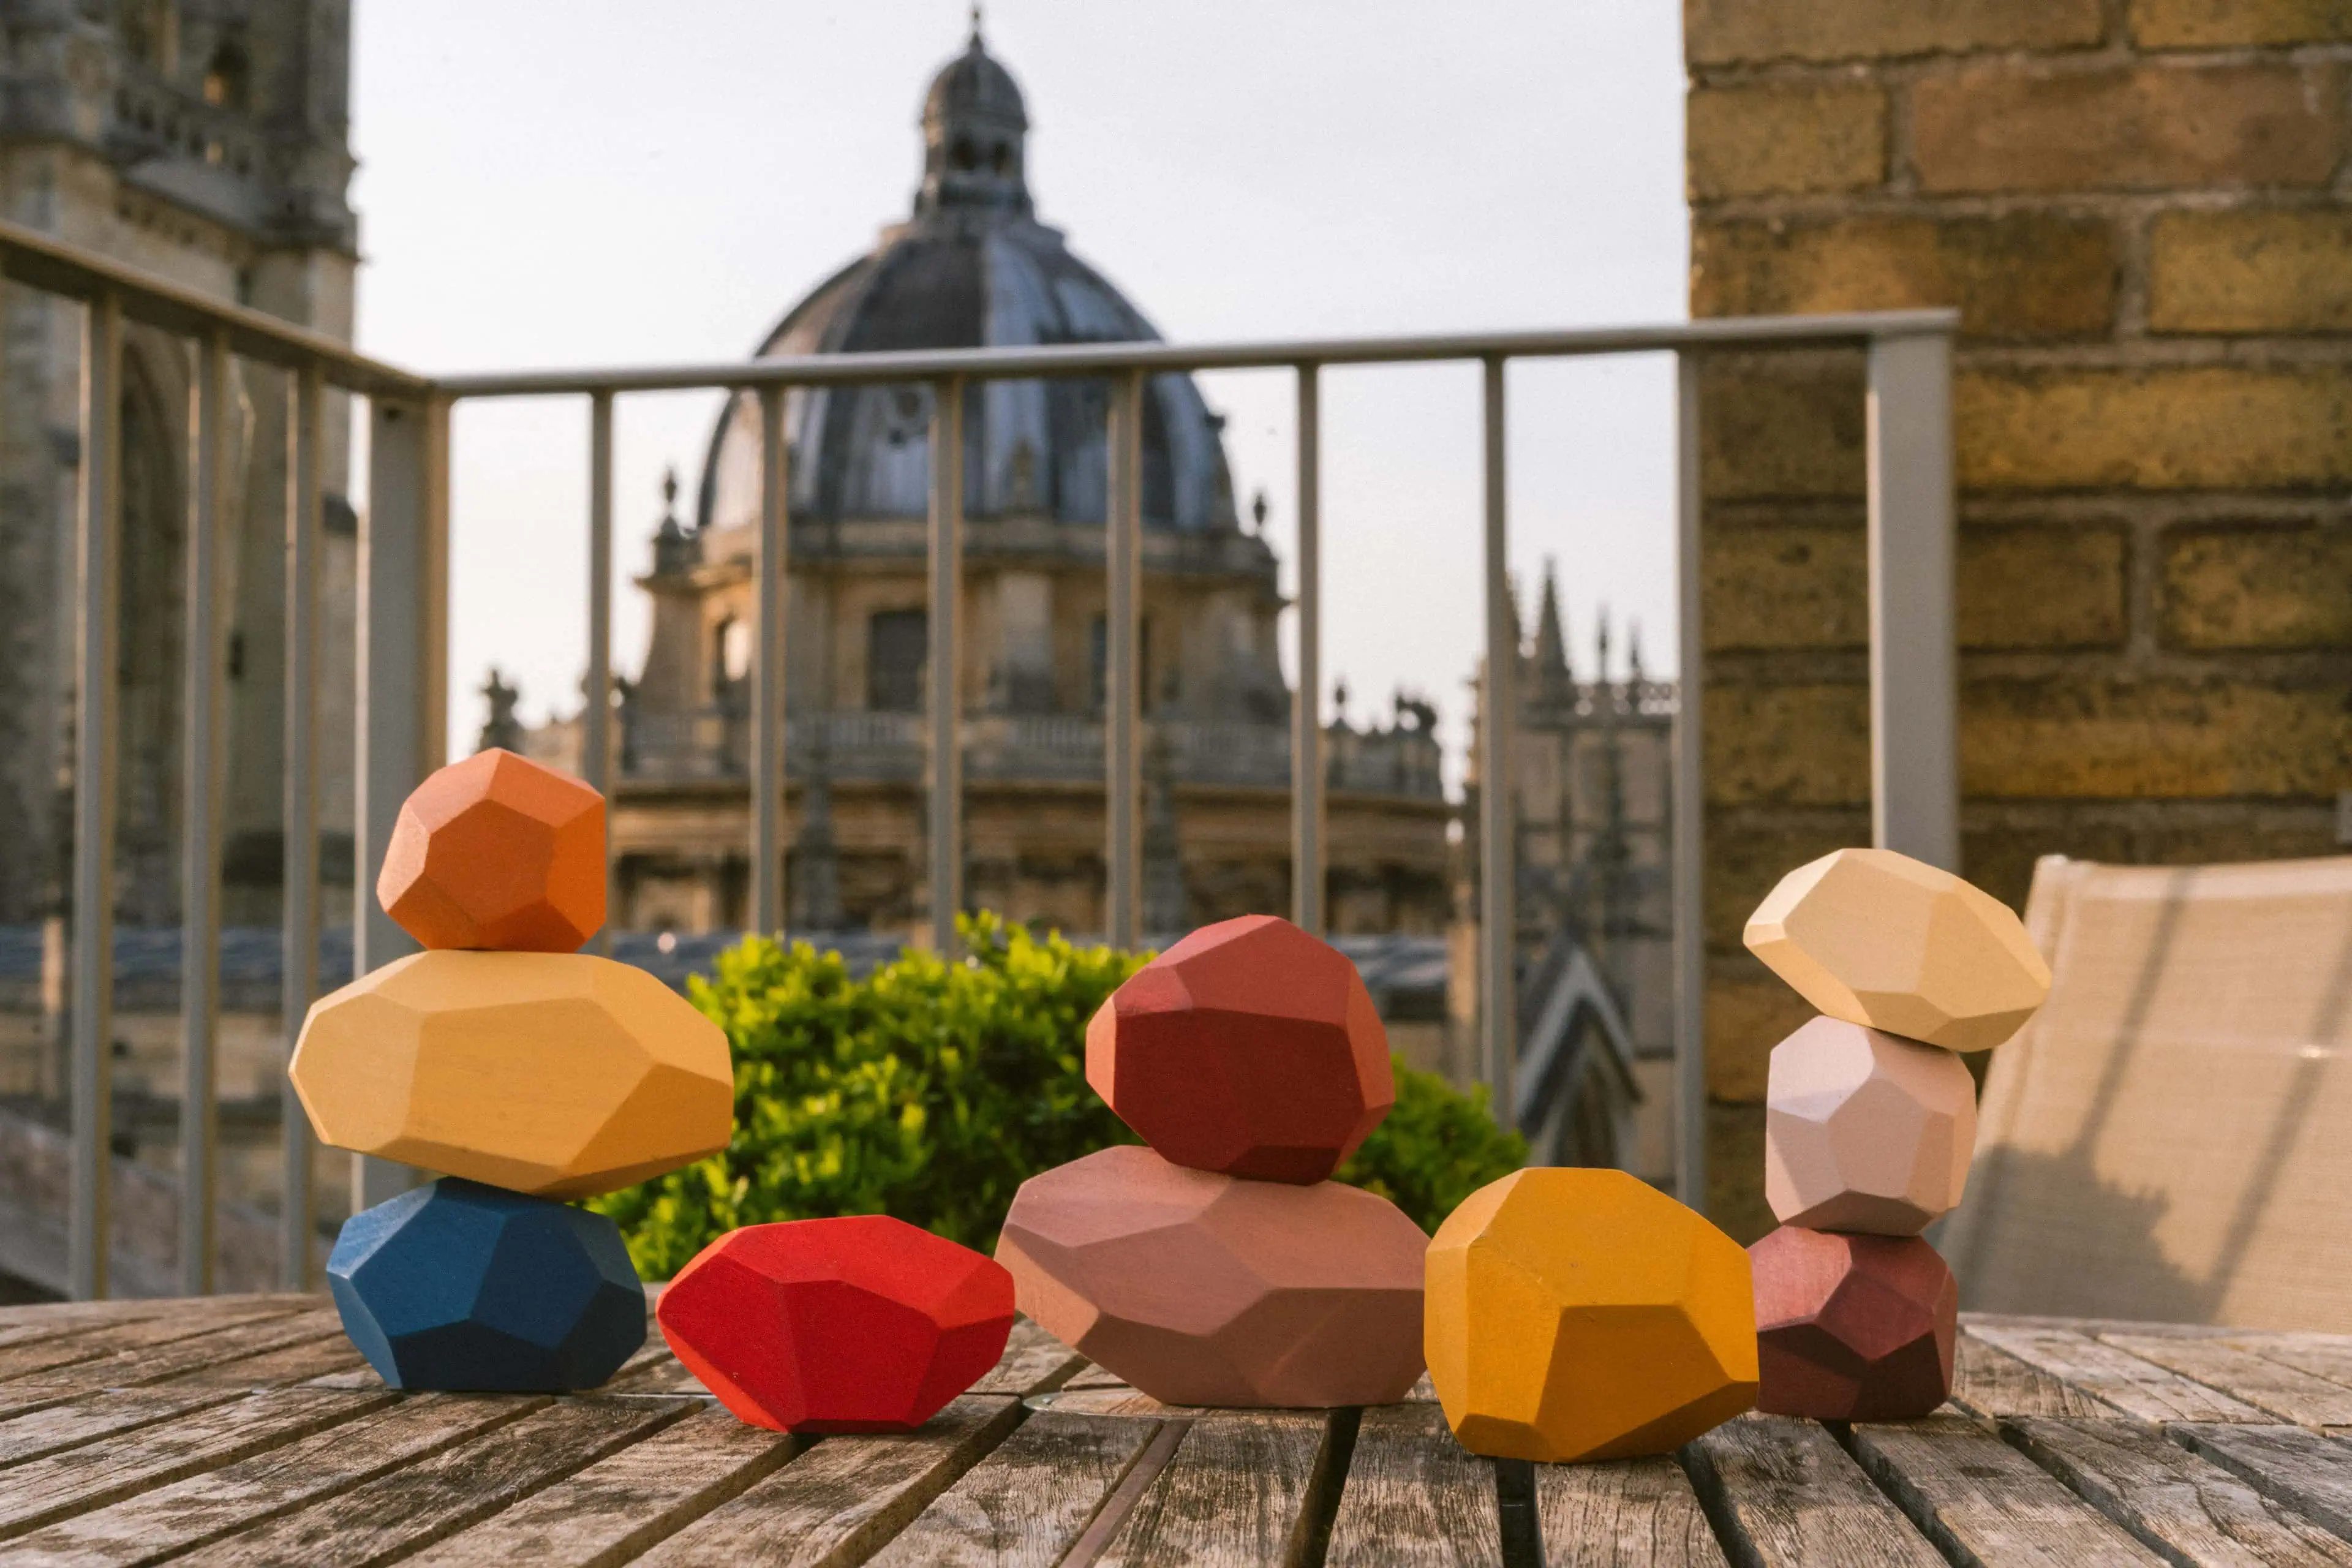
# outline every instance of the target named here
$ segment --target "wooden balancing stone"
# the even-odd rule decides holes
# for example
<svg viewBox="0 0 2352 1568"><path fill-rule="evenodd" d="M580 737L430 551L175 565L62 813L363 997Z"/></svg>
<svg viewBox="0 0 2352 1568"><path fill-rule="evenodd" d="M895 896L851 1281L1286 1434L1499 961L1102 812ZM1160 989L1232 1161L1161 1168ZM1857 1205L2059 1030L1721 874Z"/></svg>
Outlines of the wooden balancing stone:
<svg viewBox="0 0 2352 1568"><path fill-rule="evenodd" d="M1624 1172L1602 1169L1530 1167L1478 1190L1447 1218L1427 1247L1425 1346L1429 1373L1449 1426L1465 1448L1487 1457L1563 1462L1665 1454L1755 1405L1758 1387L1758 1348L1748 1254L1699 1215Z"/></svg>
<svg viewBox="0 0 2352 1568"><path fill-rule="evenodd" d="M575 950L604 922L604 807L593 790L512 753L492 750L438 771L403 806L377 888L381 902L427 950L367 973L312 1005L289 1073L321 1142L445 1173L450 1178L354 1215L340 1236L327 1270L349 1336L390 1387L568 1392L601 1384L644 1341L644 1295L613 1222L561 1202L636 1184L724 1148L733 1130L732 1069L723 1032L649 973Z"/></svg>
<svg viewBox="0 0 2352 1568"><path fill-rule="evenodd" d="M2013 912L1956 876L1889 850L1845 848L1789 873L1759 907L1745 930L1747 946L1822 1013L1773 1048L1767 1094L1766 1196L1782 1226L1751 1247L1761 1373L1760 1409L1825 1420L1903 1419L1932 1413L1948 1395L1957 1331L1958 1288L1947 1266L1918 1233L1962 1199L1976 1130L1975 1080L1954 1052L1989 1050L2011 1037L2048 995L2051 973Z"/></svg>
<svg viewBox="0 0 2352 1568"><path fill-rule="evenodd" d="M1318 1407L1393 1402L1422 1374L1423 1232L1388 1200L1326 1179L1393 1105L1393 1074L1384 1030L1353 963L1335 949L1278 917L1250 916L1201 928L1140 969L1099 1009L1087 1031L1087 1080L1149 1146L1108 1148L1033 1178L1019 1189L997 1244L1023 1312L1138 1389L1169 1405Z"/></svg>

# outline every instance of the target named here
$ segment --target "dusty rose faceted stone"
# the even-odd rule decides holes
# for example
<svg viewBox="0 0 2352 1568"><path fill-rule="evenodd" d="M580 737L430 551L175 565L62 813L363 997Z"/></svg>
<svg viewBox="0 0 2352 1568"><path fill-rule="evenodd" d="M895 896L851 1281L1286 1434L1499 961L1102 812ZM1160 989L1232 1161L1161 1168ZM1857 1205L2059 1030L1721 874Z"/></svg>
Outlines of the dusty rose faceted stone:
<svg viewBox="0 0 2352 1568"><path fill-rule="evenodd" d="M1774 1047L1769 1063L1766 1130L1766 1196L1780 1221L1813 1229L1909 1236L1957 1205L1964 1194L1978 1119L1973 1079L1960 1058L1947 1051L1835 1019L1817 1017Z"/></svg>
<svg viewBox="0 0 2352 1568"><path fill-rule="evenodd" d="M1758 1408L1769 1413L1825 1420L1891 1420L1927 1415L1944 1403L1951 1387L1957 1332L1957 1282L1943 1260L1923 1238L1832 1234L1783 1226L1749 1248L1754 1280L1760 1377Z"/></svg>
<svg viewBox="0 0 2352 1568"><path fill-rule="evenodd" d="M1143 1148L1120 1145L1034 1176L1019 1190L998 1241L997 1257L1013 1274L1018 1308L1057 1337L1152 1397L1171 1405L1317 1407L1390 1403L1401 1399L1423 1373L1423 1263L1428 1237L1393 1205L1362 1190L1328 1183L1307 1186L1245 1181L1174 1165Z"/></svg>
<svg viewBox="0 0 2352 1568"><path fill-rule="evenodd" d="M1385 1028L1354 964L1337 950L1276 916L1247 916L1200 928L1139 971L1103 1005L1087 1028L1087 1079L1120 1117L1163 1158L1183 1166L1261 1180L1309 1184L1324 1181L1385 1116L1395 1096Z"/></svg>

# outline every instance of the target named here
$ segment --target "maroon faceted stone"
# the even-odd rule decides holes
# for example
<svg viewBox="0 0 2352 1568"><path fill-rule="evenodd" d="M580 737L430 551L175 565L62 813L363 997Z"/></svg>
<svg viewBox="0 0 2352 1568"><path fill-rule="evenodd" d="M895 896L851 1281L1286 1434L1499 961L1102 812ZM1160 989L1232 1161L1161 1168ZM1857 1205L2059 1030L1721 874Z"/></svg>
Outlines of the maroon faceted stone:
<svg viewBox="0 0 2352 1568"><path fill-rule="evenodd" d="M1750 1247L1761 1375L1757 1408L1769 1413L1825 1420L1891 1420L1925 1416L1944 1403L1950 1389L1956 1344L1958 1289L1953 1275L1931 1246L1919 1237L1837 1234L1783 1226Z"/></svg>

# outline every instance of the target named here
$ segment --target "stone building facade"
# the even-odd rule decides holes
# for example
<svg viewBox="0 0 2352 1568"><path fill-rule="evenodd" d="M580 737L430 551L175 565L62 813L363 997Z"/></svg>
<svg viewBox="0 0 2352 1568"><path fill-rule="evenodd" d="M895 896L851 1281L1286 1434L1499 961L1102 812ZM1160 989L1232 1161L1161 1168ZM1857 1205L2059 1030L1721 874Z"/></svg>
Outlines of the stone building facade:
<svg viewBox="0 0 2352 1568"><path fill-rule="evenodd" d="M1956 381L1964 872L2015 904L2040 853L2133 862L2195 862L2330 853L2337 845L2336 796L2352 783L2352 10L2306 0L1686 0L1693 314L1956 305L1963 314ZM1746 1237L1763 1229L1760 1108L1768 1048L1801 1018L1801 1005L1738 948L1741 920L1781 870L1868 833L1862 380L1858 355L1724 358L1705 374L1708 1037L1713 1212Z"/></svg>
<svg viewBox="0 0 2352 1568"><path fill-rule="evenodd" d="M929 389L914 386L798 389L786 401L792 526L785 656L789 916L796 931L917 930L924 916ZM965 404L965 650L967 902L1078 933L1103 931L1103 714L1105 648L1106 384L1075 381L974 384ZM1246 521L1235 505L1218 417L1186 374L1146 381L1143 450L1144 926L1156 933L1289 903L1288 690L1276 642L1283 601L1260 502ZM644 664L621 695L614 828L622 925L693 931L740 925L748 916L748 704L761 462L756 397L732 400L714 431L688 521L665 513L641 584L653 605ZM1036 216L1025 177L1026 111L1019 88L975 34L932 83L922 111L924 169L911 216L788 311L757 348L760 355L1155 339L1146 318ZM1392 721L1329 731L1328 919L1334 931L1443 931L1448 916L1448 816L1432 710L1401 697Z"/></svg>
<svg viewBox="0 0 2352 1568"><path fill-rule="evenodd" d="M0 0L0 216L177 282L350 340L357 226L346 201L349 0ZM0 287L0 928L60 916L74 763L75 525L79 489L82 309L23 288ZM192 356L179 339L137 327L127 332L124 370L118 918L134 927L175 923ZM279 372L239 365L226 564L230 633L225 916L234 924L274 920L279 864L282 607L288 389ZM323 554L322 669L330 689L349 689L355 525L344 490L344 399L331 399L323 473L330 496ZM349 879L349 705L321 704L329 874Z"/></svg>

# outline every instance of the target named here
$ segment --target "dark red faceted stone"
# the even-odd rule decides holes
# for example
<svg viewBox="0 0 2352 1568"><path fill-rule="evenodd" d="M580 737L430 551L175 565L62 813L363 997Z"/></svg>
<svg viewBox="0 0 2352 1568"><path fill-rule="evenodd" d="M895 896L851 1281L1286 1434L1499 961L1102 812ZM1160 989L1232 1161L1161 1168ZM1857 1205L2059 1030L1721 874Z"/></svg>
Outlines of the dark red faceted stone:
<svg viewBox="0 0 2352 1568"><path fill-rule="evenodd" d="M1895 1420L1927 1415L1945 1402L1951 1385L1957 1335L1958 1284L1942 1258L1922 1237L1827 1233L1783 1226L1750 1247L1761 1372L1758 1408L1769 1413L1825 1420Z"/></svg>
<svg viewBox="0 0 2352 1568"><path fill-rule="evenodd" d="M1171 1163L1238 1177L1309 1184L1325 1180L1381 1121L1394 1102L1393 1075L1386 1036L1374 1004L1352 962L1334 948L1279 917L1258 915L1222 921L1195 931L1135 973L1099 1009L1086 1031L1087 1082L1154 1151Z"/></svg>
<svg viewBox="0 0 2352 1568"><path fill-rule="evenodd" d="M659 1299L656 1319L673 1352L742 1421L767 1428L806 1433L903 1432L917 1428L998 1363L1014 1317L1013 1278L995 1260L891 1217L867 1215L754 1225L719 1237L681 1269Z"/></svg>

